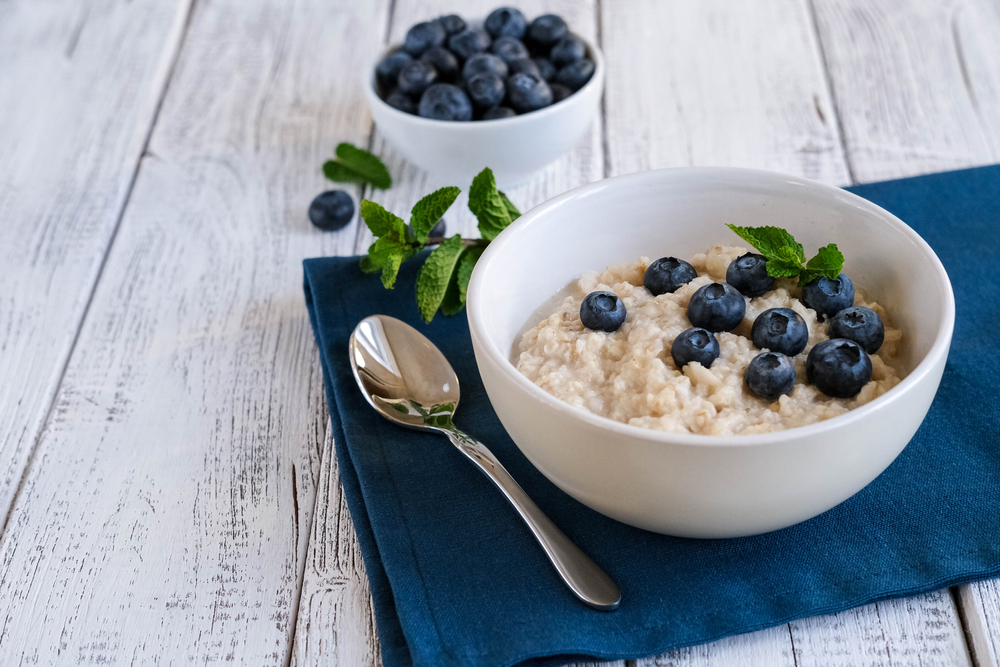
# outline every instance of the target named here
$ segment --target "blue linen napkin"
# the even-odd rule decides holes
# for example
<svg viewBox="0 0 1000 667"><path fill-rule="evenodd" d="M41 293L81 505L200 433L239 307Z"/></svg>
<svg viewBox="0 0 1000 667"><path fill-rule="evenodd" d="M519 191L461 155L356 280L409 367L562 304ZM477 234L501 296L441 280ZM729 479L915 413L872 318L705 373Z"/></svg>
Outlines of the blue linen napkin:
<svg viewBox="0 0 1000 667"><path fill-rule="evenodd" d="M403 267L397 290L384 290L377 276L361 274L355 258L320 258L304 262L306 300L321 356L341 478L371 584L385 667L552 665L586 659L636 658L888 598L906 596L1000 574L1000 397L994 386L1000 374L997 328L1000 323L1000 280L995 276L1000 253L1000 165L848 188L897 214L925 238L940 256L953 282L958 309L954 339L939 393L923 425L898 459L877 479L849 500L810 521L764 535L728 540L697 540L669 537L636 529L598 514L564 494L532 467L505 433L487 399L475 365L465 315L420 324L412 289L417 262ZM540 507L622 587L622 603L618 612L602 613L585 608L565 588L520 520L490 483L442 437L404 430L380 418L363 400L348 366L347 341L356 322L372 313L384 313L414 324L443 350L460 378L462 397L455 423L487 444Z"/></svg>

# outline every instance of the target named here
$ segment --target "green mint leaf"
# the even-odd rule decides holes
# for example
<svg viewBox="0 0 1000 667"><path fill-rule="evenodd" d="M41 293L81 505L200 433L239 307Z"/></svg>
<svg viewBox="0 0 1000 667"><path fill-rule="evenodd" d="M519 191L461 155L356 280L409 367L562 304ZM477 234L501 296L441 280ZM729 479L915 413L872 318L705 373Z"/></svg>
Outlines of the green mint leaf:
<svg viewBox="0 0 1000 667"><path fill-rule="evenodd" d="M461 295L458 282L459 269L456 267L451 276L443 299L440 308L443 315L452 316L460 312L464 307L464 300ZM460 259L459 266L462 263Z"/></svg>
<svg viewBox="0 0 1000 667"><path fill-rule="evenodd" d="M831 279L836 279L839 275L843 267L844 261L844 257L835 244L830 244L819 249L817 255L810 259L806 265L809 280L820 275L824 275ZM805 284L806 275L800 278L800 284Z"/></svg>
<svg viewBox="0 0 1000 667"><path fill-rule="evenodd" d="M422 244L426 241L431 230L457 198L460 192L459 187L444 187L424 197L413 206L411 213L411 219L410 224L416 241Z"/></svg>
<svg viewBox="0 0 1000 667"><path fill-rule="evenodd" d="M328 161L323 165L323 171L327 178L336 182L350 182L367 183L379 189L389 189L392 185L392 180L387 168L377 156L365 150L356 147L348 143L340 143L335 150L336 159Z"/></svg>
<svg viewBox="0 0 1000 667"><path fill-rule="evenodd" d="M362 218L375 237L387 237L402 242L406 241L406 225L403 220L394 215L375 202L366 199L361 202L359 209Z"/></svg>
<svg viewBox="0 0 1000 667"><path fill-rule="evenodd" d="M360 268L362 272L367 273L375 273L381 271L381 267L376 266L372 261L370 256L366 255L361 257L360 262Z"/></svg>
<svg viewBox="0 0 1000 667"><path fill-rule="evenodd" d="M805 256L803 246L796 241L792 235L782 228L770 226L754 227L739 227L728 223L729 228L768 259L778 256L779 251L783 248L791 248L794 252L794 257L800 264L805 262Z"/></svg>
<svg viewBox="0 0 1000 667"><path fill-rule="evenodd" d="M802 270L801 262L798 258L798 249L787 246L783 246L777 249L768 257L766 265L768 275L772 277L793 277L798 275Z"/></svg>
<svg viewBox="0 0 1000 667"><path fill-rule="evenodd" d="M463 254L457 270L457 282L460 293L460 299L463 306L466 301L467 290L474 267L479 258L486 248L474 246L469 248L466 253Z"/></svg>
<svg viewBox="0 0 1000 667"><path fill-rule="evenodd" d="M496 187L495 179L490 169L486 168L475 177L470 187L469 194L469 207L479 222L478 227L483 238L490 242L511 223L511 216Z"/></svg>
<svg viewBox="0 0 1000 667"><path fill-rule="evenodd" d="M377 268L382 270L381 280L386 289L393 289L401 263L418 251L408 244L389 237L383 237L378 239L370 246L368 251L369 265L373 270Z"/></svg>
<svg viewBox="0 0 1000 667"><path fill-rule="evenodd" d="M443 301L453 273L464 248L462 242L461 236L455 235L447 239L430 253L417 275L416 286L417 303L424 321L430 323Z"/></svg>
<svg viewBox="0 0 1000 667"><path fill-rule="evenodd" d="M508 198L504 192L498 191L501 199L504 205L507 210L509 215L512 222L518 218L522 214L520 212Z"/></svg>

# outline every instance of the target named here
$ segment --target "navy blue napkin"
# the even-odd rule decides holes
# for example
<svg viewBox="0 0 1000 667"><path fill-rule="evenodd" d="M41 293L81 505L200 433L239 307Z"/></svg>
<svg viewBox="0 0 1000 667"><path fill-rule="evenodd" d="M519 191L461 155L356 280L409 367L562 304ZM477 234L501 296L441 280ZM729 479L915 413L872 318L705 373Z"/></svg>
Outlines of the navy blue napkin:
<svg viewBox="0 0 1000 667"><path fill-rule="evenodd" d="M810 521L764 535L730 540L696 540L670 537L639 530L600 515L561 492L529 464L503 430L485 395L475 364L465 317L437 317L431 326L417 325L454 364L463 389L456 424L486 443L541 508L622 587L621 609L606 614L585 608L564 587L521 522L495 489L443 437L403 430L378 417L362 398L348 366L347 342L354 325L367 314L386 313L416 325L419 320L412 289L416 263L403 267L397 290L384 291L377 276L361 274L355 258L320 258L304 262L306 300L321 356L340 473L370 580L385 667L551 665L585 659L635 658L888 598L912 595L1000 574L1000 399L995 387L1000 368L996 331L1000 321L1000 283L996 275L1000 251L1000 165L861 186L850 189L897 214L926 239L942 259L953 282L958 307L954 340L941 388L925 422L907 448L881 476L849 500Z"/></svg>

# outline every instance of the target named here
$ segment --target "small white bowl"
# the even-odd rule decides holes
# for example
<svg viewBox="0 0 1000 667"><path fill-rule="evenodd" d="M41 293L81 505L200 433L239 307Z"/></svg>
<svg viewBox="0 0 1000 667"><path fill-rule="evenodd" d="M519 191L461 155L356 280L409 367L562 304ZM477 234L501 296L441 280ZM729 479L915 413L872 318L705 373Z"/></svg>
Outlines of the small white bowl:
<svg viewBox="0 0 1000 667"><path fill-rule="evenodd" d="M405 113L388 105L376 93L374 73L378 60L372 63L366 74L364 88L375 123L386 140L407 160L441 179L466 188L473 177L487 167L491 168L498 183L509 186L523 180L573 148L590 125L598 110L603 87L605 66L602 54L594 44L584 40L596 68L590 81L566 99L542 109L507 119L463 122L435 120Z"/></svg>
<svg viewBox="0 0 1000 667"><path fill-rule="evenodd" d="M629 524L661 533L698 538L734 537L771 531L811 518L849 498L879 475L904 448L922 421L937 390L948 353L954 322L954 302L950 280L934 252L913 230L887 211L846 191L795 177L761 171L719 168L687 168L645 172L593 183L549 200L522 216L490 244L475 268L468 291L468 316L475 355L487 393L502 423L527 458L556 485L589 507ZM884 306L905 337L901 355L905 376L900 384L872 402L830 420L767 435L719 436L670 434L619 423L570 406L533 384L511 364L512 350L530 317L537 323L536 308L586 270L600 270L612 264L670 255L685 258L719 244L742 244L724 225L776 225L788 229L808 249L836 242L847 258L845 272Z"/></svg>

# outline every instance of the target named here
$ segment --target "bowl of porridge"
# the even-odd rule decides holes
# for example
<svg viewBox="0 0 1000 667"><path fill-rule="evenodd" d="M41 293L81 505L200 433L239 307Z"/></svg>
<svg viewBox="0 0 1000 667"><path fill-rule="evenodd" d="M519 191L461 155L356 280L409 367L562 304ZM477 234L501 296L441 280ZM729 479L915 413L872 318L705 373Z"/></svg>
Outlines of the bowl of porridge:
<svg viewBox="0 0 1000 667"><path fill-rule="evenodd" d="M591 508L629 524L665 534L706 538L732 537L772 531L814 517L852 496L879 475L900 453L920 425L937 391L952 336L955 306L947 274L931 248L903 222L878 206L840 189L781 174L723 167L651 171L605 180L566 193L527 212L492 243L477 264L468 292L468 315L475 354L487 393L505 428L528 459L556 485ZM726 283L730 265L753 249L725 226L774 226L786 229L811 253L834 242L846 258L842 270L853 284L852 310L871 313L883 326L877 346L844 342L841 312L829 311L792 279L779 278L758 296L743 296ZM851 353L866 373L845 393L823 382L819 357L832 346ZM800 329L798 343L783 356L755 343L754 323L781 312ZM646 274L659 258L675 258L689 265L684 280L670 291L654 288ZM761 369L748 370L758 356L782 357L787 385L778 392L750 381ZM705 293L717 293L739 308L727 324L717 326L702 313ZM618 319L605 329L581 316L590 294L606 294L603 315ZM698 362L678 351L685 337L715 354ZM710 345L691 335L691 329L707 325Z"/></svg>

